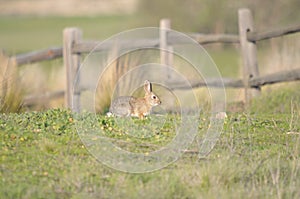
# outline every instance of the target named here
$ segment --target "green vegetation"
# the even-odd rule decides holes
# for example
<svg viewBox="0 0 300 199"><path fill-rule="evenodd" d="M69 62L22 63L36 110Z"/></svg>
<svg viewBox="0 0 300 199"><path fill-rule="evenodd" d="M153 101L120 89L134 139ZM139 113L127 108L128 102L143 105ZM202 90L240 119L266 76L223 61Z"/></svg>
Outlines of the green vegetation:
<svg viewBox="0 0 300 199"><path fill-rule="evenodd" d="M281 113L287 113L297 111L299 112L300 104L299 105L300 99L300 98L299 82L292 82L290 83L284 83L280 85L268 86L264 87L262 91L262 95L258 98L253 100L250 109L253 113L270 113L274 114Z"/></svg>
<svg viewBox="0 0 300 199"><path fill-rule="evenodd" d="M238 32L237 23L237 10L240 8L249 8L254 11L254 19L255 27L259 30L264 30L268 27L274 26L276 27L284 25L297 23L300 16L297 10L300 4L298 0L288 0L284 2L276 0L274 1L267 0L262 2L258 0L239 0L241 1L231 0L222 1L216 0L191 0L187 1L175 0L164 0L163 2L159 0L140 0L138 12L144 17L144 21L153 25L155 25L158 20L162 18L169 18L177 23L171 25L174 29L185 32L193 32L197 31L202 33L204 32L209 33L216 32L220 33L225 32L233 33ZM267 8L269 12L265 12ZM270 8L270 3L273 6Z"/></svg>
<svg viewBox="0 0 300 199"><path fill-rule="evenodd" d="M275 91L269 95L260 97L253 103L252 108L257 107L258 112L250 113L229 113L225 121L224 131L211 154L203 159L198 159L197 155L188 153L184 154L179 161L163 169L154 172L142 174L133 174L120 172L107 167L99 162L90 154L77 133L75 127L81 117L85 128L97 126L104 131L106 136L123 149L143 153L155 150L169 142L174 136L174 129L173 122L177 120L177 116L168 115L166 122L162 125L159 116L153 115L146 120L128 119L134 124L140 127L145 127L147 135L140 131L140 135L134 136L126 134L126 119L117 120L100 115L96 115L96 123L93 123L89 113L83 113L78 116L66 110L56 109L40 112L35 112L16 114L0 114L1 158L1 179L4 186L0 187L0 198L71 198L142 198L215 198L219 197L226 198L300 198L300 174L300 149L300 106L299 101L293 101L287 106L280 110L276 109L276 100L270 100L271 96L275 97L283 103L292 95L288 90L284 96ZM198 129L200 138L207 131L209 116L204 113L200 118L199 128ZM267 100L270 102L267 109L258 108ZM197 150L196 141L189 149Z"/></svg>
<svg viewBox="0 0 300 199"><path fill-rule="evenodd" d="M99 40L108 38L112 35L134 27L137 22L133 16L110 16L88 17L36 17L30 16L8 17L0 17L0 48L1 48L11 53L17 53L37 50L50 47L51 46L62 46L62 32L65 27L78 27L82 29L84 34L84 38Z"/></svg>
<svg viewBox="0 0 300 199"><path fill-rule="evenodd" d="M226 77L236 78L240 76L239 62L240 58L240 53L235 50L231 48L227 48L220 50L212 49L208 47L206 47L207 52L208 52L212 59L215 63L221 74L221 76Z"/></svg>
<svg viewBox="0 0 300 199"><path fill-rule="evenodd" d="M162 116L152 115L146 120L123 118L117 119L99 115L94 116L86 112L76 116L66 109L53 109L37 112L12 113L22 110L22 96L36 90L34 86L40 85L40 91L62 88L62 80L58 77L61 72L62 60L39 63L43 68L33 72L28 69L36 69L41 67L29 65L17 70L13 64L7 64L6 57L1 60L0 94L0 177L1 181L0 198L213 198L300 198L300 102L299 83L293 83L264 87L262 95L253 100L248 110L236 112L238 105L234 103L228 113L221 136L214 149L207 157L199 159L197 155L198 146L209 125L210 114L204 113L199 117L198 138L190 147L190 153L186 153L175 163L155 172L140 174L123 173L112 169L98 162L90 153L77 132L78 123L85 129L97 127L103 131L105 137L119 147L132 152L147 153L159 149L172 141L176 133L175 129L180 120L179 115L167 115L161 119ZM0 47L11 55L54 46L62 46L62 28L76 26L83 30L84 38L101 40L121 31L143 26L157 26L159 18L168 17L172 19L172 28L185 32L191 31L208 32L236 32L237 24L236 11L237 7L249 7L255 10L255 23L258 30L264 30L272 25L277 26L296 21L300 12L292 12L291 8L298 9L299 0L290 0L290 3L272 2L272 8L265 12L270 2L253 1L227 2L194 0L189 2L168 0L162 6L158 0L150 1L146 0L139 5L140 12L132 16L59 17L9 16L0 16ZM236 50L225 46L217 45L207 49L224 77L239 77L239 58ZM118 78L108 76L99 89L99 95L107 97L112 91L104 85L112 85ZM106 97L104 107L96 107L103 111L107 109L110 99ZM265 57L265 52L258 52L261 59ZM292 55L290 60L297 60ZM112 68L113 74L118 74ZM152 15L154 9L156 16ZM210 109L204 106L204 110Z"/></svg>

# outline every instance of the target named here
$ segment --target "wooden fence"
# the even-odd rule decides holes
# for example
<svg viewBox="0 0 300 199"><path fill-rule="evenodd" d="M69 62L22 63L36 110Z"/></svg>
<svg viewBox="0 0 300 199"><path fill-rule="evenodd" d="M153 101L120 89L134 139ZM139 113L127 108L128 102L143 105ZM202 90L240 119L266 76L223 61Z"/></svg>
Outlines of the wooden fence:
<svg viewBox="0 0 300 199"><path fill-rule="evenodd" d="M249 9L238 9L238 19L239 35L229 34L204 34L194 33L186 34L200 44L204 45L214 43L233 43L240 44L243 63L243 79L233 79L223 78L222 82L212 79L201 82L191 82L192 87L200 87L202 86L217 87L223 86L237 88L244 88L245 92L245 101L248 102L251 98L260 94L261 86L275 83L300 80L300 68L288 71L284 71L263 76L259 75L256 53L257 49L256 42L263 40L278 37L293 33L300 32L300 24L290 27L284 27L264 32L258 32L254 29L252 13ZM15 62L20 65L54 59L63 57L64 65L66 69L66 85L64 90L51 93L47 93L38 97L30 96L25 98L25 104L32 104L41 99L48 98L65 97L65 106L75 111L80 111L80 88L73 88L74 84L75 75L78 71L80 64L80 56L84 53L88 53L92 50L101 51L109 49L111 45L110 44L98 46L99 41L86 41L82 40L82 31L77 28L66 28L63 32L63 47L51 48L44 50L32 52L15 56ZM184 41L177 37L172 36L172 34L167 34L171 26L170 20L166 19L162 19L160 23L160 38L150 40L134 41L121 41L124 46L128 45L138 47L161 47L165 49L168 47L172 48L172 45L184 44ZM162 50L160 55L162 64L170 64L172 58L168 57L169 55ZM179 83L173 85L172 89L187 89Z"/></svg>

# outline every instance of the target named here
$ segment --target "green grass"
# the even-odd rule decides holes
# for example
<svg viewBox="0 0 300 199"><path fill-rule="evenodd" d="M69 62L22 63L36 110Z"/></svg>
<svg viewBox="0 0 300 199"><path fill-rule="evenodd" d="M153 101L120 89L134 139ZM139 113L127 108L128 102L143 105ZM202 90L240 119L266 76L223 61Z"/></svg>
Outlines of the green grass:
<svg viewBox="0 0 300 199"><path fill-rule="evenodd" d="M299 151L300 138L299 134L289 134L288 132L300 132L300 117L298 109L293 112L272 114L268 113L252 114L239 113L229 114L224 126L224 131L211 154L203 159L198 159L197 155L191 154L185 154L175 163L163 169L154 172L142 174L134 174L119 172L101 164L89 153L76 132L75 127L80 120L67 110L54 109L42 112L34 112L18 114L0 114L1 158L1 179L4 186L0 186L0 198L99 198L233 198L300 198L300 178ZM79 117L83 119L86 129L95 125L104 130L107 137L121 143L120 147L138 152L156 149L152 146L161 147L175 135L171 121L177 118L168 114L168 120L163 126L158 125L155 114L145 121L131 120L138 126L147 126L153 130L154 134L145 139L140 139L126 134L122 125L117 125L115 119L99 115L96 118L96 124L93 123L88 113L84 113ZM209 117L202 114L198 130L200 135L206 131ZM191 146L191 150L196 150L196 143ZM156 131L159 127L162 131Z"/></svg>
<svg viewBox="0 0 300 199"><path fill-rule="evenodd" d="M275 87L275 91L263 90L262 96L252 101L250 108L246 113L229 113L224 126L224 131L212 152L205 158L199 159L197 154L187 153L176 162L163 169L154 172L142 174L134 174L119 172L100 163L91 155L76 131L76 125L80 124L87 129L96 125L103 131L105 136L121 148L134 152L147 153L156 150L170 142L175 136L175 125L179 120L178 116L167 115L165 123L155 115L144 121L133 119L129 122L125 119L117 120L98 115L95 123L87 112L76 118L69 110L55 109L39 112L29 112L17 114L9 113L0 113L0 133L1 145L0 154L1 158L0 177L2 183L0 187L0 198L146 198L300 198L300 148L300 104L298 84ZM135 26L136 22L132 16L101 16L93 18L74 18L52 17L41 18L29 17L0 17L0 47L11 53L16 53L29 51L50 46L60 46L62 41L62 31L63 27L76 26L84 30L84 38L93 39L105 39L111 35ZM236 77L238 73L238 57L233 50L224 49L221 53L213 50L209 51L224 77ZM210 115L204 114L199 119L198 133L200 140L207 129ZM62 64L60 60L55 62L46 62L44 66L57 67ZM137 127L129 135L127 130L132 124ZM191 146L190 150L198 150L196 140Z"/></svg>
<svg viewBox="0 0 300 199"><path fill-rule="evenodd" d="M83 31L83 37L89 39L106 39L112 35L137 26L137 18L127 15L123 16L109 16L87 17L44 17L24 16L8 17L2 16L0 19L0 47L10 53L17 53L31 51L50 47L51 46L62 46L62 32L65 27L80 27Z"/></svg>
<svg viewBox="0 0 300 199"><path fill-rule="evenodd" d="M236 78L240 76L239 62L240 58L241 60L239 52L228 46L221 49L212 49L208 47L210 46L204 46L211 57L212 59L215 63L222 77L232 78Z"/></svg>
<svg viewBox="0 0 300 199"><path fill-rule="evenodd" d="M251 104L251 111L255 113L285 113L290 112L299 111L300 106L299 101L300 103L300 90L298 89L300 84L299 82L292 82L288 83L283 83L272 86L267 86L263 87L261 96L253 100Z"/></svg>

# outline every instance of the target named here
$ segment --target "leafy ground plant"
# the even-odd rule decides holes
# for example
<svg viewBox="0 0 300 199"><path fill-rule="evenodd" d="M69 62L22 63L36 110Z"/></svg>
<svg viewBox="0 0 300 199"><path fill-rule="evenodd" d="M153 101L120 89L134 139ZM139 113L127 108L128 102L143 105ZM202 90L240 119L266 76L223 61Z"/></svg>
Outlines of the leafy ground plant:
<svg viewBox="0 0 300 199"><path fill-rule="evenodd" d="M93 198L216 198L300 198L300 176L299 151L300 137L299 114L250 114L240 113L228 114L222 135L214 149L207 157L199 159L197 155L197 143L191 146L190 153L186 153L175 163L163 169L151 173L137 174L125 173L114 170L100 163L88 152L88 148L82 143L75 129L76 117L67 110L56 109L42 112L34 112L18 114L0 114L1 158L1 174L0 198L80 198L84 197ZM118 142L124 141L125 149L141 152L155 149L174 137L172 123L166 122L159 139L155 135L147 137L147 143L151 143L151 146L138 148L138 139L123 133L123 129L117 126L112 118L98 115L96 125L106 129L107 137L114 139ZM202 115L199 127L199 134L207 128L209 116ZM90 116L84 114L86 128L95 124L91 122ZM148 121L132 121L142 125L147 125L153 118ZM176 119L173 115L168 115L169 121ZM152 124L153 133L157 128Z"/></svg>

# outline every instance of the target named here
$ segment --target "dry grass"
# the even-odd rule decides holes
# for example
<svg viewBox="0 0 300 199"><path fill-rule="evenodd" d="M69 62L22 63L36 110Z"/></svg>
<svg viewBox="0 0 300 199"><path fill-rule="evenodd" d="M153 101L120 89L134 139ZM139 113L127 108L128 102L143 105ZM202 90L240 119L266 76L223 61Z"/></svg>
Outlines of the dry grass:
<svg viewBox="0 0 300 199"><path fill-rule="evenodd" d="M194 97L201 109L209 103L211 99L210 89L204 88L197 88L192 90L169 90L170 84L163 85L165 80L167 83L167 73L162 69L158 71L160 57L159 56L159 50L144 50L132 52L123 56L121 56L114 60L111 59L119 52L116 51L109 54L107 60L112 60L103 71L98 81L98 85L96 95L96 111L102 113L107 111L112 99L119 96L126 96L131 95L140 97L144 95L144 92L142 88L143 82L147 79L150 81L154 82L153 91L161 98L162 104L159 109L163 109L167 111L173 110L179 108L178 99L181 99L180 106L187 107L190 105ZM181 76L188 79L199 79L199 76L196 70L190 64L178 57L175 57L173 66L179 75L176 76L177 78ZM162 85L155 84L159 82Z"/></svg>
<svg viewBox="0 0 300 199"><path fill-rule="evenodd" d="M64 103L64 98L52 99L47 99L40 96L46 93L50 93L53 91L58 91L63 90L64 85L65 81L64 69L61 65L61 61L55 61L39 63L21 66L17 66L12 57L10 58L3 53L0 53L0 112L17 112L29 110L42 110L52 108L59 108L63 107Z"/></svg>
<svg viewBox="0 0 300 199"><path fill-rule="evenodd" d="M140 80L145 80L148 76L144 73L140 73L133 75L129 72L133 69L141 65L144 60L146 54L143 52L137 52L125 55L117 58L118 59L112 60L117 54L116 50L109 55L108 59L113 61L107 65L103 71L100 78L99 77L98 85L96 93L96 111L102 113L106 112L114 96L123 95L131 95L134 93L125 93L132 88L138 88L135 86L139 85ZM125 75L128 75L127 79Z"/></svg>
<svg viewBox="0 0 300 199"><path fill-rule="evenodd" d="M0 52L0 112L20 112L22 108L23 90L21 85L19 81L18 80L18 74L17 67L13 60L9 58L2 52Z"/></svg>

